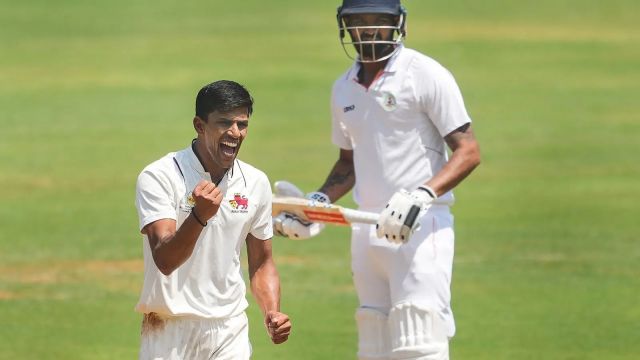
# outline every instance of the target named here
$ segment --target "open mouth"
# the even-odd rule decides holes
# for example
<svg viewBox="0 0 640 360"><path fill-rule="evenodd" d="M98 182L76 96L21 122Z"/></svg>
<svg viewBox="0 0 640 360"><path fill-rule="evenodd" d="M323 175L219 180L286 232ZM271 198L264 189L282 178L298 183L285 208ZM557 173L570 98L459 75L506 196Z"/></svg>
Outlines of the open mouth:
<svg viewBox="0 0 640 360"><path fill-rule="evenodd" d="M240 142L236 141L227 140L222 142L221 141L220 148L224 156L232 158L235 157L239 143Z"/></svg>

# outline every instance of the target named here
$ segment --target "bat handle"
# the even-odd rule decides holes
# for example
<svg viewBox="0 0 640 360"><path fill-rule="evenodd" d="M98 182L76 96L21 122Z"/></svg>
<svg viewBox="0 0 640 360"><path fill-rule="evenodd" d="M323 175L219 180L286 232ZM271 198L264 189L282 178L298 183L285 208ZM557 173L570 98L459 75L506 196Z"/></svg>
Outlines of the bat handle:
<svg viewBox="0 0 640 360"><path fill-rule="evenodd" d="M342 212L345 219L352 223L376 224L378 220L380 215L378 213L368 212L350 209L343 209Z"/></svg>

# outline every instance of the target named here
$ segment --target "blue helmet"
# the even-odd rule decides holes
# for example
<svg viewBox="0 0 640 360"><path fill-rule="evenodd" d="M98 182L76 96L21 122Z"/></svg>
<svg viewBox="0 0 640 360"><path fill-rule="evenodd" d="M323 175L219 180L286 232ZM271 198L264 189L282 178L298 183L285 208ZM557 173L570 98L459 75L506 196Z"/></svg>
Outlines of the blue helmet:
<svg viewBox="0 0 640 360"><path fill-rule="evenodd" d="M351 14L374 13L383 13L397 16L402 14L404 10L400 3L400 0L344 0L342 5L338 9L338 16L350 15Z"/></svg>
<svg viewBox="0 0 640 360"><path fill-rule="evenodd" d="M339 27L339 34L341 43L348 57L359 62L376 62L385 60L389 58L398 51L406 35L406 9L400 4L400 0L343 0L342 5L337 8L337 20ZM345 17L359 14L385 14L399 17L396 26L348 26L345 20ZM393 31L390 39L383 39L379 38L378 33L384 29ZM372 32L375 31L374 39L364 40L359 36L366 31ZM346 32L350 32L351 41L345 39ZM349 53L352 45L357 53L356 55Z"/></svg>

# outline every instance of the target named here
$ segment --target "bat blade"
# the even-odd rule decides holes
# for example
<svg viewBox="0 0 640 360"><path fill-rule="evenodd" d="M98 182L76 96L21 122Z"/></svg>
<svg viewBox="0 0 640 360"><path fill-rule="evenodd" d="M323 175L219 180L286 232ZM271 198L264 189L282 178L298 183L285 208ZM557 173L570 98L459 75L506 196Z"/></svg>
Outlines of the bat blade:
<svg viewBox="0 0 640 360"><path fill-rule="evenodd" d="M308 199L292 197L282 197L274 195L272 202L272 215L275 216L282 212L286 212L294 215L303 220L310 222L318 222L337 225L348 225L352 223L362 223L375 224L380 214L374 213L366 212L345 208L341 206L321 203Z"/></svg>

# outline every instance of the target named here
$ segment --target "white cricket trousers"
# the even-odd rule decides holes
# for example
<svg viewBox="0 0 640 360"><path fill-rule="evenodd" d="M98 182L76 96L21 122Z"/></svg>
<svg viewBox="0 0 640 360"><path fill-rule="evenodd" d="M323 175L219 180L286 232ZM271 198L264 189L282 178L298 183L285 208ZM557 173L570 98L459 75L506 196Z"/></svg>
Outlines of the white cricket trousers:
<svg viewBox="0 0 640 360"><path fill-rule="evenodd" d="M248 334L248 320L245 313L226 319L210 319L187 317L161 317L154 313L144 314L141 335L141 346L139 356L139 360L197 360L201 359L230 360L245 360L251 357L251 347Z"/></svg>
<svg viewBox="0 0 640 360"><path fill-rule="evenodd" d="M436 331L441 334L439 345L455 334L455 323L450 305L451 297L450 289L454 251L453 217L448 206L435 205L419 218L420 228L414 233L406 244L401 245L390 243L384 238L377 238L375 225L359 224L352 224L352 240L351 244L353 280L359 299L360 309L374 309L384 316L388 316L388 321L390 341L389 358L395 359L396 352L400 355L400 350L392 345L401 343L403 339L394 339L393 322L400 313L400 309L415 313L414 309L426 309L433 318L433 323L439 327ZM448 358L447 354L437 358ZM411 335L421 337L420 333ZM401 321L413 321L409 318ZM405 336L396 332L396 336ZM424 346L429 346L428 339ZM378 209L362 209L372 211ZM448 352L448 347L442 351Z"/></svg>

